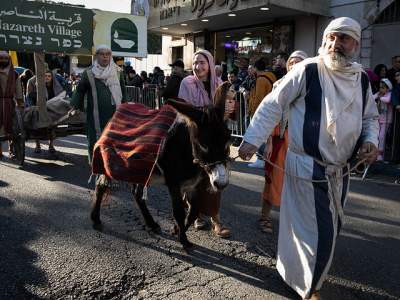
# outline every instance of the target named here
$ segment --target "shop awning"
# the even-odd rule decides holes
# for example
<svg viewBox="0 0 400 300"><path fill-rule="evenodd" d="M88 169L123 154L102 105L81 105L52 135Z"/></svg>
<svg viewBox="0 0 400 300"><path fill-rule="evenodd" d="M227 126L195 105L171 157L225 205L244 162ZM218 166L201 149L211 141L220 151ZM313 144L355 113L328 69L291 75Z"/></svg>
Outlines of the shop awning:
<svg viewBox="0 0 400 300"><path fill-rule="evenodd" d="M212 1L214 5L200 15L199 9L195 10L193 5L184 4L172 7L168 6L164 6L152 7L152 12L149 19L148 29L153 32L171 35L183 35L204 30L215 31L231 28L238 28L272 22L283 22L292 19L292 17L303 15L328 15L329 11L328 1L287 1L283 0L277 1L245 1L241 1L248 4L239 6L234 9L229 9L229 4L235 1L226 1L228 5L219 7L216 2ZM198 0L198 3L202 3L202 0Z"/></svg>

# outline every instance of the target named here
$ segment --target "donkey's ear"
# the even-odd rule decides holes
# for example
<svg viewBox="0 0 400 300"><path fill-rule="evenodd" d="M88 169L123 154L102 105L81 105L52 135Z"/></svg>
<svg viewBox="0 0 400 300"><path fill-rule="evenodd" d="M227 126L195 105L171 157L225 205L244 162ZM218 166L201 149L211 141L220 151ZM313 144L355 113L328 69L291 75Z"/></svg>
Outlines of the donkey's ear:
<svg viewBox="0 0 400 300"><path fill-rule="evenodd" d="M178 112L184 115L197 124L199 124L201 121L203 114L203 112L194 106L190 104L185 102L184 100L180 99L174 100L176 99L169 99L164 103L173 106Z"/></svg>

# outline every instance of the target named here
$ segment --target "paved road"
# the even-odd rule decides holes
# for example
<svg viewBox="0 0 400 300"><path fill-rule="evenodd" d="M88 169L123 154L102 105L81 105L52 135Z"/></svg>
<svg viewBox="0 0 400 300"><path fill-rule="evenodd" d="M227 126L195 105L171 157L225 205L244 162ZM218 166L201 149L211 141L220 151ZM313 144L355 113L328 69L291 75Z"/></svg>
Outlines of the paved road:
<svg viewBox="0 0 400 300"><path fill-rule="evenodd" d="M222 218L233 230L233 237L227 240L219 239L208 231L190 230L188 236L196 245L190 254L185 253L170 232L172 226L171 207L166 188L153 186L149 191L149 207L164 231L160 236L146 230L139 212L131 200L128 190L123 188L115 192L111 200L103 209L104 232L94 231L88 217L91 195L87 183L89 172L86 161L85 139L81 136L73 136L56 141L56 146L60 152L56 157L49 156L45 150L40 154L32 154L33 143L28 143L26 164L23 171L7 160L0 163L0 299L260 299L294 299L295 295L281 281L275 269L275 260L277 236L264 234L258 231L256 224L260 208L259 201L263 180L261 171L248 169L245 163L237 162L233 165L231 183L223 195ZM353 181L347 209L347 222L337 245L337 249L329 278L322 290L323 299L400 299L400 261L399 257L400 241L400 186L372 179L365 182ZM274 225L277 226L278 213L274 211Z"/></svg>

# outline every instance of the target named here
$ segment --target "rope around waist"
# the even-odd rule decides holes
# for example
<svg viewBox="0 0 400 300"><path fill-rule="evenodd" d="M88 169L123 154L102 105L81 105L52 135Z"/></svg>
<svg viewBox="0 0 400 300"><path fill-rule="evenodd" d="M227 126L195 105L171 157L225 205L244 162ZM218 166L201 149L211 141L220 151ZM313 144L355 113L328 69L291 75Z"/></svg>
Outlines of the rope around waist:
<svg viewBox="0 0 400 300"><path fill-rule="evenodd" d="M284 168L281 167L273 162L269 159L267 159L260 155L256 156L272 166L273 167L284 173L285 175L296 179L313 183L327 183L330 181L327 179L312 179L296 175L289 172ZM349 170L340 176L339 176L335 178L342 179L345 177L350 175L353 170L354 170L360 165L366 162L367 158L360 160L351 168L347 168ZM322 166L326 167L330 166L334 166L337 168L342 168L347 166L350 164L348 164L341 166L337 166L325 163L321 161L317 160L313 158L314 162L321 165ZM234 161L240 156L239 155L231 159ZM297 152L292 151L295 153Z"/></svg>

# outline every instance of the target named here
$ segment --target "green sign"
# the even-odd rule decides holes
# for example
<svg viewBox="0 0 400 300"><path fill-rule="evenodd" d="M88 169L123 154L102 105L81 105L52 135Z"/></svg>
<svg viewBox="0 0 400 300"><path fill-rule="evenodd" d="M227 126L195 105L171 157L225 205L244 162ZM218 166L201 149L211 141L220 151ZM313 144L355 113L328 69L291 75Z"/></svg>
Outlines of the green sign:
<svg viewBox="0 0 400 300"><path fill-rule="evenodd" d="M34 51L43 50L47 52L63 52L69 54L90 54L93 43L93 13L91 10L65 5L58 5L33 1L13 0L15 1L1 1L0 6L0 49L9 50L29 50Z"/></svg>
<svg viewBox="0 0 400 300"><path fill-rule="evenodd" d="M93 33L94 49L99 45L105 44L110 47L114 56L139 57L147 57L147 21L146 17L127 14L110 12L97 10L94 10L94 35Z"/></svg>
<svg viewBox="0 0 400 300"><path fill-rule="evenodd" d="M111 51L123 52L138 53L138 30L134 22L129 19L125 18L119 18L112 23L111 30Z"/></svg>

